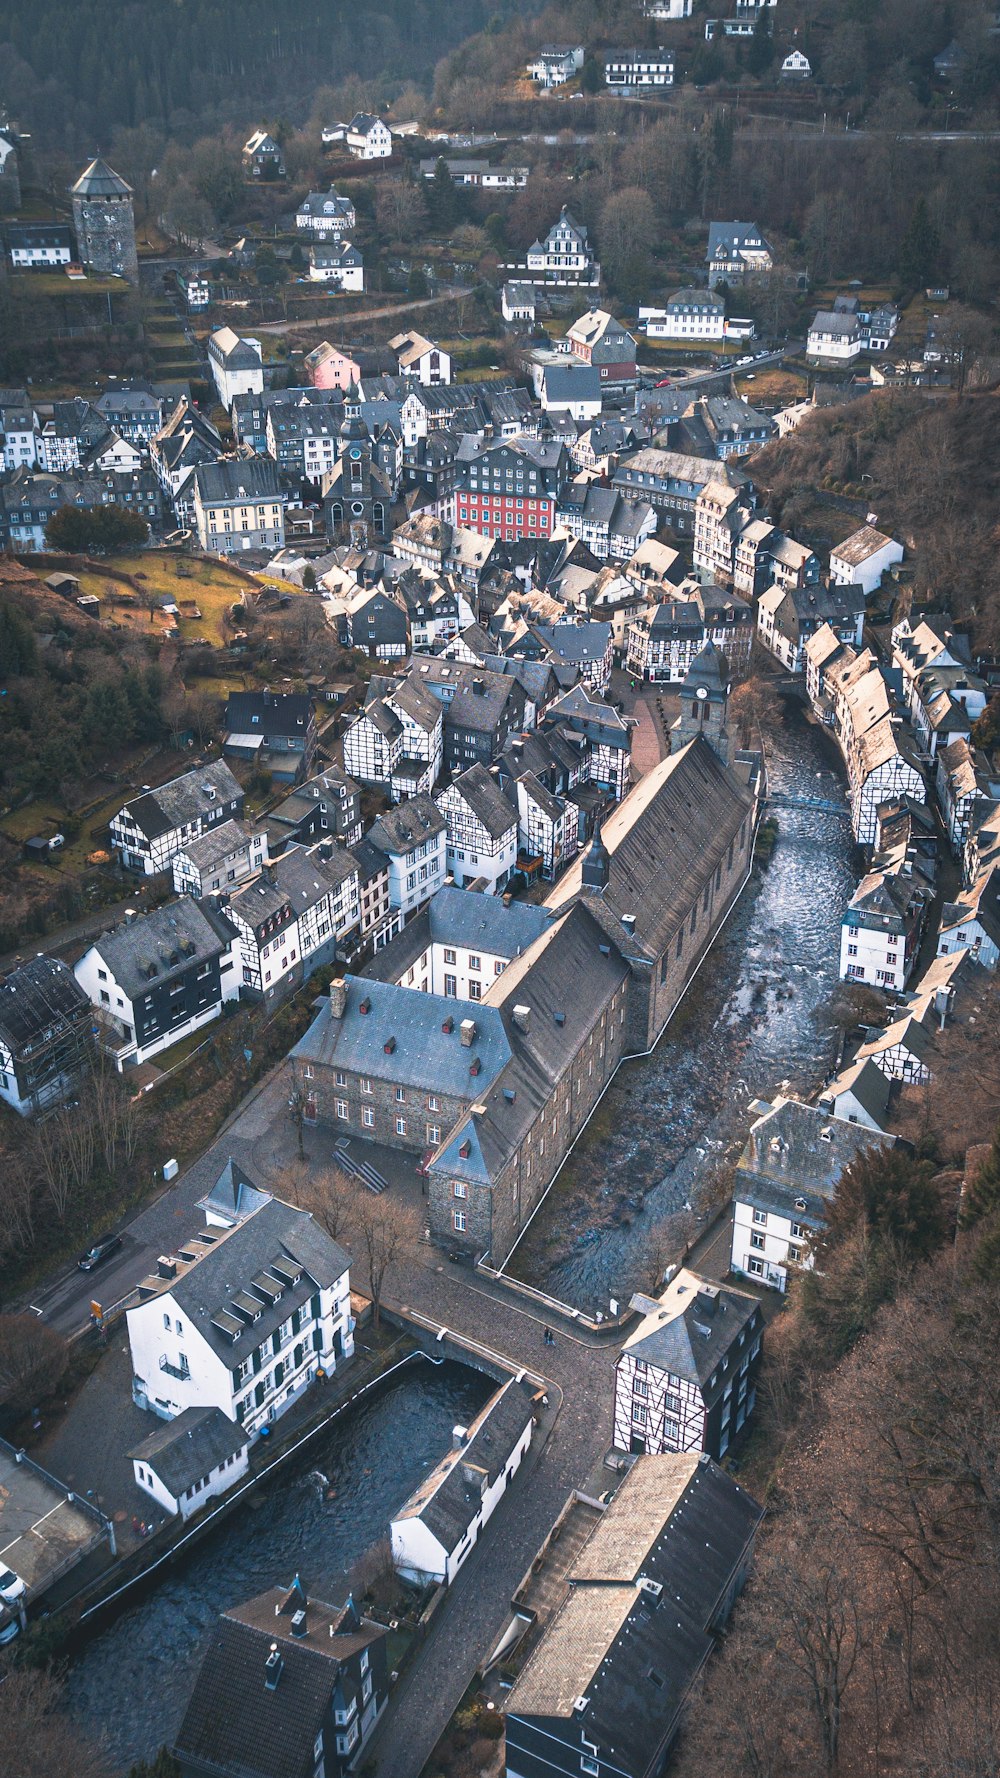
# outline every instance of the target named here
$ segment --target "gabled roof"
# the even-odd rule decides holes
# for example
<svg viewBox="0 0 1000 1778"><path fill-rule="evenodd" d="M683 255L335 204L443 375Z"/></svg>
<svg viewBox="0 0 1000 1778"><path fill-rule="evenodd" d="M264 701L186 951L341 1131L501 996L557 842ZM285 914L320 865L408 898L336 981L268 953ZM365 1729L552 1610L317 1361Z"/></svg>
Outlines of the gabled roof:
<svg viewBox="0 0 1000 1778"><path fill-rule="evenodd" d="M231 802L243 803L244 790L224 761L214 761L185 773L154 790L146 791L123 806L118 815L129 815L139 830L150 841L211 814Z"/></svg>
<svg viewBox="0 0 1000 1778"><path fill-rule="evenodd" d="M16 967L0 981L0 1034L16 1057L26 1045L34 1045L47 1032L68 1022L79 1023L90 1001L66 963L41 954Z"/></svg>
<svg viewBox="0 0 1000 1778"><path fill-rule="evenodd" d="M368 831L367 839L382 852L404 854L425 841L445 831L446 823L432 798L424 792L379 815Z"/></svg>
<svg viewBox="0 0 1000 1778"><path fill-rule="evenodd" d="M492 839L498 840L517 826L517 815L492 773L482 764L476 763L455 778L440 800L447 808L453 794L461 798Z"/></svg>
<svg viewBox="0 0 1000 1778"><path fill-rule="evenodd" d="M160 1426L128 1452L129 1459L144 1462L156 1475L174 1498L178 1499L194 1484L207 1478L213 1471L247 1448L250 1442L250 1434L216 1407L190 1407Z"/></svg>
<svg viewBox="0 0 1000 1778"><path fill-rule="evenodd" d="M511 1378L480 1412L469 1431L470 1436L461 1446L450 1451L424 1480L394 1517L394 1522L418 1518L447 1554L453 1553L481 1509L483 1493L494 1486L533 1415L530 1385Z"/></svg>
<svg viewBox="0 0 1000 1778"><path fill-rule="evenodd" d="M759 1312L759 1301L751 1293L708 1280L682 1267L659 1298L633 1297L632 1305L644 1310L643 1319L625 1342L623 1352L700 1387L708 1383L719 1364Z"/></svg>
<svg viewBox="0 0 1000 1778"><path fill-rule="evenodd" d="M92 944L122 993L133 1001L151 992L153 984L159 987L201 964L217 957L231 945L234 934L227 922L208 907L187 896L145 913L97 937Z"/></svg>
<svg viewBox="0 0 1000 1778"><path fill-rule="evenodd" d="M826 1201L832 1196L844 1170L862 1153L879 1144L892 1144L893 1138L830 1115L823 1107L804 1104L801 1100L779 1096L754 1123L737 1167L733 1188L734 1199L797 1218L813 1228L821 1225Z"/></svg>
<svg viewBox="0 0 1000 1778"><path fill-rule="evenodd" d="M346 975L347 997L343 1016L334 1016L327 998L310 1027L292 1052L294 1058L310 1064L341 1069L471 1103L495 1080L510 1059L510 1042L498 1011L484 1002L466 1004L447 997L421 993L394 983ZM466 1015L476 1026L470 1043L462 1042L461 1021Z"/></svg>

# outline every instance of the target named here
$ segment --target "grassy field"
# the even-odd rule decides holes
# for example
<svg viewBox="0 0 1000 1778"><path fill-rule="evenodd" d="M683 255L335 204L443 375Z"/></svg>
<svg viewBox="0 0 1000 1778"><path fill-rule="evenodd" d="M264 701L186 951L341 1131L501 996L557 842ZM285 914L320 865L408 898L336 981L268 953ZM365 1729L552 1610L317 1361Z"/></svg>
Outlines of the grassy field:
<svg viewBox="0 0 1000 1778"><path fill-rule="evenodd" d="M751 402L765 400L786 405L805 398L808 392L808 376L779 366L772 366L751 374L752 380L739 376L734 379L736 393Z"/></svg>
<svg viewBox="0 0 1000 1778"><path fill-rule="evenodd" d="M203 640L219 647L224 642L223 615L240 597L247 583L222 563L163 552L150 551L109 559L109 567L141 579L142 586L157 594L178 601L194 600L203 615L199 619L180 616L177 633L186 641ZM106 590L114 582L100 571L80 573L81 593L95 594L102 601L101 622L111 619L146 634L164 627L164 619L156 616L151 623L148 609L140 601L135 607L110 605ZM286 587L285 591L296 592L296 588Z"/></svg>

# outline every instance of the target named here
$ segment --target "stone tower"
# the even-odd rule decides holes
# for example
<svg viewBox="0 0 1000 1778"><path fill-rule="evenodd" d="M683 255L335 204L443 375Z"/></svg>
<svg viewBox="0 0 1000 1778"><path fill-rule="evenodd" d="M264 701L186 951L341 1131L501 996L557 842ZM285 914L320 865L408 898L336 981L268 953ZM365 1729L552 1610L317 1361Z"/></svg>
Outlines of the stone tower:
<svg viewBox="0 0 1000 1778"><path fill-rule="evenodd" d="M581 874L581 883L583 888L602 896L608 885L610 878L611 859L602 837L600 818L595 823L591 844L582 861Z"/></svg>
<svg viewBox="0 0 1000 1778"><path fill-rule="evenodd" d="M136 284L138 276L132 189L99 156L89 164L71 189L73 219L80 259L84 266L98 275L117 274Z"/></svg>
<svg viewBox="0 0 1000 1778"><path fill-rule="evenodd" d="M671 751L675 753L698 734L703 735L725 764L729 764L730 738L726 721L730 684L729 666L725 654L713 643L708 643L693 660L680 689L680 715L671 729Z"/></svg>
<svg viewBox="0 0 1000 1778"><path fill-rule="evenodd" d="M339 433L340 455L335 468L324 479L324 503L329 534L333 536L346 529L355 548L369 548L374 540L384 540L387 535L392 493L383 472L373 461L373 449L369 430L363 418L357 386L352 382L345 396L345 417Z"/></svg>

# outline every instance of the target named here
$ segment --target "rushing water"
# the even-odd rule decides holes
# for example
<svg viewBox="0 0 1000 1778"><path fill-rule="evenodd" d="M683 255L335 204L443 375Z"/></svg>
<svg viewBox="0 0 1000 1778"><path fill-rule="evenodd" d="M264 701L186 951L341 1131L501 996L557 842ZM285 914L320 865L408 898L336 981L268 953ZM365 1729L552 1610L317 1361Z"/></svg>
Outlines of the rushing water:
<svg viewBox="0 0 1000 1778"><path fill-rule="evenodd" d="M822 1081L834 1052L835 1036L827 1008L838 984L840 921L857 876L850 824L840 816L783 808L779 813L779 836L770 864L752 880L653 1056L621 1068L596 1115L510 1263L511 1273L585 1310L606 1309L612 1296L626 1302L632 1290L649 1288L658 1225L696 1196L699 1181L739 1152L749 1127L747 1102L785 1086L809 1091ZM793 714L768 744L770 788L790 795L843 799L843 787L827 741L798 714Z"/></svg>
<svg viewBox="0 0 1000 1778"><path fill-rule="evenodd" d="M367 1549L387 1535L390 1518L426 1472L447 1450L455 1423L469 1423L495 1386L470 1368L448 1362L437 1367L415 1362L366 1405L349 1413L309 1446L301 1468L290 1466L252 1496L182 1564L167 1571L159 1586L89 1645L68 1674L67 1703L72 1717L93 1736L105 1735L112 1761L125 1770L134 1760L151 1757L178 1729L191 1689L203 1637L220 1612L300 1574L308 1592L335 1603L346 1595L345 1576Z"/></svg>

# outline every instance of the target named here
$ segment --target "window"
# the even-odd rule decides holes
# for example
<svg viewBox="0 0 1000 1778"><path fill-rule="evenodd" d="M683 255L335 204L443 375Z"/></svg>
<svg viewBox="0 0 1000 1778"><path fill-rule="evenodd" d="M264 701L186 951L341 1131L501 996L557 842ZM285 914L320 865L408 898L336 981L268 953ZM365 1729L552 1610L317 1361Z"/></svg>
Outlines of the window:
<svg viewBox="0 0 1000 1778"><path fill-rule="evenodd" d="M764 1267L762 1259L751 1257L748 1262L748 1270L751 1276L762 1276Z"/></svg>
<svg viewBox="0 0 1000 1778"><path fill-rule="evenodd" d="M434 1124L428 1124L426 1127L426 1138L429 1145L437 1147L441 1140L441 1127Z"/></svg>
<svg viewBox="0 0 1000 1778"><path fill-rule="evenodd" d="M405 1090L401 1087L397 1086L395 1090L395 1098L397 1103L405 1103Z"/></svg>
<svg viewBox="0 0 1000 1778"><path fill-rule="evenodd" d="M466 1213L462 1210L454 1209L452 1219L453 1223L453 1227L456 1232L464 1232L466 1228Z"/></svg>
<svg viewBox="0 0 1000 1778"><path fill-rule="evenodd" d="M372 1128L374 1124L374 1110L370 1107L364 1107L362 1111L362 1122L365 1127Z"/></svg>
<svg viewBox="0 0 1000 1778"><path fill-rule="evenodd" d="M481 961L480 956L470 953L469 960L469 967L470 971L480 971L481 967ZM477 861L475 857L471 860L475 862Z"/></svg>
<svg viewBox="0 0 1000 1778"><path fill-rule="evenodd" d="M453 1196L459 1199L463 1199L467 1198L467 1185L461 1181L453 1181Z"/></svg>
<svg viewBox="0 0 1000 1778"><path fill-rule="evenodd" d="M789 1262L798 1262L801 1258L801 1249L790 1245L787 1251L787 1258Z"/></svg>
<svg viewBox="0 0 1000 1778"><path fill-rule="evenodd" d="M371 1078L366 1077L362 1077L360 1081L360 1088L363 1093L370 1095L373 1091Z"/></svg>
<svg viewBox="0 0 1000 1778"><path fill-rule="evenodd" d="M753 1209L752 1219L755 1224L763 1225L767 1225L767 1213L758 1209Z"/></svg>
<svg viewBox="0 0 1000 1778"><path fill-rule="evenodd" d="M347 1101L338 1097L335 1101L335 1107L336 1117L341 1120L346 1121L349 1115L348 1105Z"/></svg>
<svg viewBox="0 0 1000 1778"><path fill-rule="evenodd" d="M469 981L469 999L472 1001L479 1001L482 997L482 983L475 981Z"/></svg>
<svg viewBox="0 0 1000 1778"><path fill-rule="evenodd" d="M455 950L446 948L444 951L444 960L445 964L456 965L456 954Z"/></svg>
<svg viewBox="0 0 1000 1778"><path fill-rule="evenodd" d="M804 1238L806 1234L806 1230L805 1225L797 1222L791 1222L791 1234L793 1238Z"/></svg>
<svg viewBox="0 0 1000 1778"><path fill-rule="evenodd" d="M453 974L445 974L444 981L444 992L446 997L457 997L457 977Z"/></svg>
<svg viewBox="0 0 1000 1778"><path fill-rule="evenodd" d="M597 1761L582 1755L580 1764L582 1773L587 1775L587 1778L599 1778L600 1767Z"/></svg>
<svg viewBox="0 0 1000 1778"><path fill-rule="evenodd" d="M762 1250L765 1248L765 1238L762 1233L752 1232L750 1238L750 1246L755 1249Z"/></svg>
<svg viewBox="0 0 1000 1778"><path fill-rule="evenodd" d="M439 1108L438 1098L433 1095L428 1095L426 1103L428 1111L437 1111Z"/></svg>
<svg viewBox="0 0 1000 1778"><path fill-rule="evenodd" d="M395 1126L396 1134L403 1137L406 1133L406 1121L404 1117L397 1117L395 1120Z"/></svg>
<svg viewBox="0 0 1000 1778"><path fill-rule="evenodd" d="M633 1400L632 1409L632 1420L634 1424L644 1426L647 1421L647 1408L643 1403Z"/></svg>
<svg viewBox="0 0 1000 1778"><path fill-rule="evenodd" d="M633 1393L636 1397L645 1398L648 1396L648 1381L644 1378L633 1378Z"/></svg>

